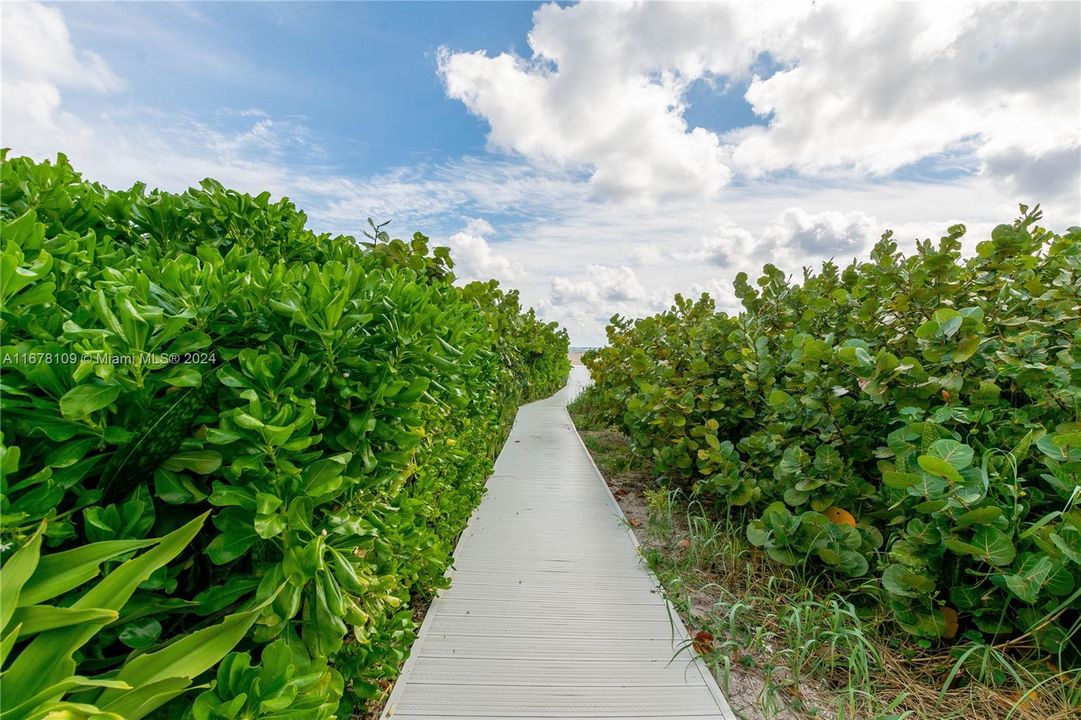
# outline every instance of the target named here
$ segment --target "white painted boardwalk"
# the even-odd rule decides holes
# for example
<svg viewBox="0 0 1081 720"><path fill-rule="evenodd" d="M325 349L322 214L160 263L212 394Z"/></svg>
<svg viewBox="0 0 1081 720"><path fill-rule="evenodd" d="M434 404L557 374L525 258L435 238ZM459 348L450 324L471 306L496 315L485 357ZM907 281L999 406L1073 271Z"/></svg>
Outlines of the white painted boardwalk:
<svg viewBox="0 0 1081 720"><path fill-rule="evenodd" d="M564 405L588 379L585 369L575 366L567 388L551 398L522 407L488 484L489 491L457 545L451 586L433 602L383 715L383 719L428 720L451 718L653 718L675 720L734 717L709 672L690 650L678 651L688 637L678 616L667 605L638 555L635 540L570 421Z"/></svg>

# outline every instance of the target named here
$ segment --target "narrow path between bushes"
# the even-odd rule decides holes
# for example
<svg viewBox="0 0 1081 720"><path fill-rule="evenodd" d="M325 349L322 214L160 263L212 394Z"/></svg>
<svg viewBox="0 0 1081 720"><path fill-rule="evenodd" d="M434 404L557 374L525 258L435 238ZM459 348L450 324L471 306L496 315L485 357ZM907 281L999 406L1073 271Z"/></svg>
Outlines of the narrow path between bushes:
<svg viewBox="0 0 1081 720"><path fill-rule="evenodd" d="M585 368L574 366L566 388L551 398L523 406L488 483L488 492L457 545L451 586L431 604L409 658L384 710L383 719L432 720L447 718L734 718L714 680L692 650L679 617L662 598L655 581L638 556L637 545L609 491L577 435L565 407L589 379Z"/></svg>

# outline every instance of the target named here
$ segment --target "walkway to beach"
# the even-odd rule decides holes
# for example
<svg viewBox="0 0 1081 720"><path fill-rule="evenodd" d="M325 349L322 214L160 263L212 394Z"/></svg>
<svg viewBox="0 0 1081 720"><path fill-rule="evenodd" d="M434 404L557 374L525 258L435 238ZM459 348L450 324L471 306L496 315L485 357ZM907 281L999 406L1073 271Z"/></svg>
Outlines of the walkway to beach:
<svg viewBox="0 0 1081 720"><path fill-rule="evenodd" d="M434 600L382 717L386 720L433 720L451 718L626 718L689 719L734 717L709 672L689 648L686 632L677 614L669 608L637 552L637 543L572 425L564 406L587 380L586 370L576 365L566 389L551 398L522 407L488 484L489 490L456 548L451 587Z"/></svg>

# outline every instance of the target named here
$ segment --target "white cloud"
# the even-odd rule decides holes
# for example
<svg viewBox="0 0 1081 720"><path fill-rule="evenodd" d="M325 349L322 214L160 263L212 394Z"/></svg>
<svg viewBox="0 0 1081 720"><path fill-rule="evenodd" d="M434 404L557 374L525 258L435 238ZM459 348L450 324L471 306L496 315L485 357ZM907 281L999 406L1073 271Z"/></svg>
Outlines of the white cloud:
<svg viewBox="0 0 1081 720"><path fill-rule="evenodd" d="M97 92L113 92L125 86L99 55L89 51L75 51L67 26L59 9L34 3L15 2L2 5L3 33L2 55L5 75L16 78L22 83L35 83L55 87L80 87Z"/></svg>
<svg viewBox="0 0 1081 720"><path fill-rule="evenodd" d="M490 144L532 158L590 167L594 188L615 197L715 197L733 174L751 178L782 170L879 176L974 141L985 172L1028 183L1016 189L1050 195L1077 193L1078 173L1073 159L1081 145L1081 70L1079 56L1081 5L1074 3L988 3L978 4L825 2L817 3L647 4L587 3L566 7L549 4L537 10L529 40L532 58L443 50L438 63L448 93L490 124ZM767 123L719 134L687 125L684 115L687 89L698 79L737 81L751 77L765 52L778 66L775 72L753 77L744 98Z"/></svg>
<svg viewBox="0 0 1081 720"><path fill-rule="evenodd" d="M63 16L59 9L37 4L16 2L2 4L2 43L0 49L3 70L0 91L3 99L2 124L3 145L10 145L10 139L36 139L32 144L39 148L53 138L65 136L85 137L89 131L76 118L61 112L61 89L77 88L96 93L114 93L125 86L98 54L87 51L77 51L73 45Z"/></svg>
<svg viewBox="0 0 1081 720"><path fill-rule="evenodd" d="M755 233L728 221L703 235L696 245L662 251L651 245L648 253L641 253L636 256L654 266L677 263L694 267L727 268L752 264L756 266L766 262L788 266L834 257L846 259L862 254L881 232L876 220L860 211L843 213L836 211L811 212L799 207L787 208Z"/></svg>
<svg viewBox="0 0 1081 720"><path fill-rule="evenodd" d="M730 225L722 225L701 239L699 246L689 251L671 253L671 258L681 262L723 267L732 265L737 262L754 248L756 242L751 233L743 228Z"/></svg>
<svg viewBox="0 0 1081 720"><path fill-rule="evenodd" d="M595 284L589 281L575 282L565 277L557 276L551 280L551 292L548 300L552 306L561 306L579 303L595 304L600 302L600 293Z"/></svg>
<svg viewBox="0 0 1081 720"><path fill-rule="evenodd" d="M635 272L629 266L609 267L598 265L589 265L586 271L599 291L600 297L610 301L631 301L641 299L645 296L645 292Z"/></svg>
<svg viewBox="0 0 1081 720"><path fill-rule="evenodd" d="M717 136L700 128L688 128L681 111L686 80L670 73L652 80L636 67L626 68L617 52L598 59L589 51L595 47L600 53L607 43L598 40L608 33L621 34L620 20L635 18L616 5L607 6L615 15L588 5L572 8L574 15L586 15L585 24L551 4L538 10L530 40L535 59L531 62L505 53L491 59L482 52L461 53L440 52L439 65L449 96L463 101L471 112L488 120L491 127L489 141L495 147L519 153L533 159L592 167L593 186L607 194L649 197L694 191L705 198L714 195L731 177Z"/></svg>
<svg viewBox="0 0 1081 720"><path fill-rule="evenodd" d="M593 221L573 220L575 232L562 228L526 229L520 232L521 238L510 244L529 271L522 282L523 298L537 306L544 315L567 325L576 344L596 344L604 341L604 328L613 313L634 318L668 309L676 292L694 299L704 292L712 295L719 309L735 315L743 309L731 286L735 275L742 271L756 279L767 261L798 278L804 265L814 268L832 256L842 267L854 258L863 258L883 231L892 227L900 249L911 252L917 239L940 237L948 226L963 220L968 224L967 248L987 237L994 224L1012 219L1017 208L980 181L972 180L967 184L945 187L913 183L882 187L839 188L811 187L773 197L749 187L729 202L710 205L704 213L700 204L686 203L670 208L680 223L674 227L647 209L632 213L608 204L579 208ZM597 259L619 257L622 248L646 248L644 253L622 253L641 261L633 275L642 292L605 293L603 279L629 276L616 265L602 265ZM850 204L874 210L870 213L827 209ZM908 222L913 207L921 207L925 220ZM663 247L653 241L661 233L667 239ZM544 286L540 280L548 274L556 276ZM568 268L581 268L576 275L568 275ZM1064 227L1060 219L1051 226ZM554 255L560 260L544 260Z"/></svg>
<svg viewBox="0 0 1081 720"><path fill-rule="evenodd" d="M1024 193L1036 198L1053 198L1068 192L1071 187L1076 190L1078 179L1081 175L1081 145L1050 149L1038 155L1016 146L996 151L984 152L984 162L990 176L1007 190L1016 193Z"/></svg>
<svg viewBox="0 0 1081 720"><path fill-rule="evenodd" d="M523 266L494 251L484 236L494 234L494 229L486 220L478 218L470 218L465 228L439 243L448 247L455 264L454 273L459 280L465 282L494 278L504 282L518 280L525 272Z"/></svg>
<svg viewBox="0 0 1081 720"><path fill-rule="evenodd" d="M615 267L594 264L586 267L585 274L590 279L578 282L559 276L552 279L549 301L554 306L564 305L577 302L596 303L603 301L609 303L624 303L645 300L646 293L634 270L626 265Z"/></svg>
<svg viewBox="0 0 1081 720"><path fill-rule="evenodd" d="M878 234L876 221L861 211L845 213L833 211L811 214L801 208L789 208L784 211L780 217L763 231L762 240L756 249L756 255L760 257L776 257L776 253L786 251L797 258L823 258L838 257L847 259L862 254Z"/></svg>

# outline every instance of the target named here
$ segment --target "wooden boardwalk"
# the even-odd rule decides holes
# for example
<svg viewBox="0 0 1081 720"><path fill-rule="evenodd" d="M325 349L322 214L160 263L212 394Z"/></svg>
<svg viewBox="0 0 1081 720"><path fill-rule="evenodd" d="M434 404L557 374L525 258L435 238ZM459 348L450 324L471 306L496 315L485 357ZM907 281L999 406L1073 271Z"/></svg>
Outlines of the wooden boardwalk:
<svg viewBox="0 0 1081 720"><path fill-rule="evenodd" d="M403 720L432 720L450 718L662 718L669 719L734 718L710 673L687 646L687 634L678 616L668 606L639 556L636 541L570 421L564 405L588 379L585 369L575 366L568 387L554 397L522 407L488 484L488 492L456 547L451 587L434 600L382 717Z"/></svg>

